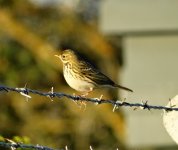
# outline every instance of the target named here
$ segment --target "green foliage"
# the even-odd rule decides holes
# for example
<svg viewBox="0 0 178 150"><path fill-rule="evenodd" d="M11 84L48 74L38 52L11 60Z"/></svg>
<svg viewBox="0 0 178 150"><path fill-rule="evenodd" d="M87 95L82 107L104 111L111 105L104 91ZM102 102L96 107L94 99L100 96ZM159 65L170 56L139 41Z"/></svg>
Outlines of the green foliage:
<svg viewBox="0 0 178 150"><path fill-rule="evenodd" d="M30 144L31 142L30 143L30 138L26 136L21 137L19 136L14 136L12 139L13 141L17 143Z"/></svg>
<svg viewBox="0 0 178 150"><path fill-rule="evenodd" d="M3 142L5 141L4 137L0 135L0 141Z"/></svg>
<svg viewBox="0 0 178 150"><path fill-rule="evenodd" d="M113 52L108 43L98 31L95 25L91 26L80 20L79 16L73 11L66 7L56 8L47 7L43 8L33 4L29 1L18 0L0 1L0 5L4 7L0 11L0 83L9 86L24 87L27 82L27 87L44 91L49 91L53 85L55 91L59 91L69 93L75 93L66 84L63 79L60 64L53 54L59 52L54 50L48 49L48 46L54 47L78 49L82 54L86 55L97 63L103 65L103 59L110 56L112 61L117 60L114 56ZM11 139L16 142L31 143L37 143L55 148L68 146L71 149L77 150L88 149L90 145L99 149L104 149L122 147L122 140L124 135L123 120L119 113L113 113L111 108L107 106L94 106L87 103L87 110L84 112L74 103L65 99L60 101L55 99L52 101L48 98L31 95L33 97L28 103L24 97L16 93L10 94L5 92L0 94L0 118L1 122L0 129L2 135ZM100 95L104 93L107 98L111 96L108 91L95 92L92 97ZM118 67L110 64L106 68L112 73L112 67L115 73Z"/></svg>

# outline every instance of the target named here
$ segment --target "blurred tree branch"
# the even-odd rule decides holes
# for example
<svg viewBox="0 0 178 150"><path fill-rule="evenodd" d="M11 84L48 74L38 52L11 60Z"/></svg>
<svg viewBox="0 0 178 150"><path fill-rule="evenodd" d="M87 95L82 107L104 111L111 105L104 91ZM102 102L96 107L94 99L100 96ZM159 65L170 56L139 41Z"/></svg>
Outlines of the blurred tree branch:
<svg viewBox="0 0 178 150"><path fill-rule="evenodd" d="M53 55L57 53L56 51L51 51L55 49L48 43L47 43L38 37L34 34L21 23L14 19L9 12L9 11L2 9L0 9L0 22L1 30L2 30L14 39L18 41L20 43L25 47L29 49L34 55L35 58L36 56L36 60L39 61L44 60L42 61L47 61L49 64L56 64L56 62L54 59L50 59L51 57L51 55ZM55 65L53 66L56 67Z"/></svg>
<svg viewBox="0 0 178 150"><path fill-rule="evenodd" d="M0 9L0 31L7 41L9 53L9 55L4 55L4 60L9 64L4 73L5 78L9 78L17 82L13 86L24 84L24 82L31 82L30 84L34 83L35 87L46 90L48 90L47 84L48 85L54 82L55 88L60 88L60 90L68 92L70 89L65 86L59 79L60 73L55 69L59 69L62 73L62 67L56 58L53 59L53 55L59 53L53 48L59 46L63 43L61 42L70 40L69 45L76 45L75 49L94 59L98 66L112 76L115 81L117 81L119 67L118 63L117 50L112 47L105 36L99 31L97 27L82 21L73 11L63 8L63 12L58 8L40 7L33 4L28 1L24 2L23 0L12 0L13 2L7 2L6 7ZM38 101L31 102L27 112L24 102L19 102L19 95L15 95L9 94L11 101L6 101L16 112L12 114L17 114L21 120L26 122L23 128L20 124L18 132L29 135L35 139L46 141L49 136L53 144L55 137L60 137L66 142L59 141L58 145L76 140L75 143L76 149L85 149L84 147L93 141L102 141L108 138L108 144L122 141L125 133L125 129L124 118L120 112L112 113L111 108L112 105L104 105L104 109L93 109L91 106L91 110L84 113L79 113L74 104L64 100L60 105L50 104L54 106L52 107L43 101L43 97L37 97ZM23 66L16 53L24 51L28 51L25 56L28 57L33 57L37 63L30 62ZM10 71L14 67L14 74L20 78L27 75L25 79L14 80ZM104 96L114 97L112 92L106 92ZM38 75L39 79L33 80L33 73ZM13 123L7 123L3 126L13 125ZM36 130L40 131L40 135L36 134ZM6 100L9 96L2 95ZM26 117L30 113L31 115L30 119ZM100 131L96 136L95 130ZM20 46L25 47L18 51ZM99 135L103 135L103 130L105 133L105 137ZM32 122L37 122L36 127ZM17 48L11 54L13 48ZM83 145L79 139L83 139ZM52 123L48 120L53 118ZM2 53L7 52L5 48ZM46 78L42 79L44 74ZM39 123L38 120L44 120ZM85 120L84 126L82 120ZM14 55L16 59L12 59ZM34 71L30 70L34 67ZM10 121L11 117L7 117ZM70 129L66 128L70 125ZM81 125L81 129L77 128ZM96 129L92 129L94 125ZM42 128L46 128L45 132ZM74 136L78 136L78 138L74 138ZM17 61L19 63L13 63ZM38 65L37 67L33 64ZM5 112L1 109L3 113ZM46 114L43 111L45 110Z"/></svg>

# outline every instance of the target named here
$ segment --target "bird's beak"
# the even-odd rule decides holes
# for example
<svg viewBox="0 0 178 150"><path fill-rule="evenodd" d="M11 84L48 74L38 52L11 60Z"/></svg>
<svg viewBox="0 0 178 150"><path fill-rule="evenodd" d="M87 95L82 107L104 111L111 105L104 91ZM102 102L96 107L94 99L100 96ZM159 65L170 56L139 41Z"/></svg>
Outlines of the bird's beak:
<svg viewBox="0 0 178 150"><path fill-rule="evenodd" d="M61 59L61 55L53 55L55 56Z"/></svg>

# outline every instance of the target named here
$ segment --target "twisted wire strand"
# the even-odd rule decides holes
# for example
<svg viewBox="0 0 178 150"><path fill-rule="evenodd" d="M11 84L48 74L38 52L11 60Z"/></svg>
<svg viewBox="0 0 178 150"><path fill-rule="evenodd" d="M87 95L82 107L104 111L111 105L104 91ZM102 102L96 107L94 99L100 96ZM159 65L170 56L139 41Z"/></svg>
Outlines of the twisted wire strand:
<svg viewBox="0 0 178 150"><path fill-rule="evenodd" d="M52 92L54 91L48 92L44 92L36 90L34 90L27 88L17 88L9 87L1 85L0 86L0 91L10 92L15 92L19 93L24 96L26 95L27 96L30 94L35 94L41 96L53 98L56 97L60 99L63 97L65 97L71 100L78 101L82 101L95 103L100 104L110 104L116 107L136 107L149 110L153 109L156 110L174 111L178 111L178 108L177 108L173 106L168 107L166 106L161 106L149 105L147 101L140 103L132 103L123 101L107 99L91 98L84 97L80 96L72 95L64 93L58 92ZM2 92L0 92L1 95Z"/></svg>
<svg viewBox="0 0 178 150"><path fill-rule="evenodd" d="M26 144L18 143L0 142L0 147L2 147L14 149L18 148L27 149L43 150L54 150L56 149L49 148L45 146L35 145ZM59 149L57 150L61 150L63 149Z"/></svg>

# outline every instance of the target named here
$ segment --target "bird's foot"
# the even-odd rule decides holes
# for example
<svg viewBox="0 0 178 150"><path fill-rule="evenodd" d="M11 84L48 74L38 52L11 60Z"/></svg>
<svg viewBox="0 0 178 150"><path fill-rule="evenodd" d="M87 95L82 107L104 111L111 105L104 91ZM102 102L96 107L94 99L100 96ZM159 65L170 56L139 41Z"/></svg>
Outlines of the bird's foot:
<svg viewBox="0 0 178 150"><path fill-rule="evenodd" d="M79 106L80 109L84 111L86 110L86 106L87 106L85 101L78 99L80 100L75 101L77 100L72 100L76 103L74 104L78 104L76 105ZM85 95L87 94L83 95L85 94L79 95L75 95L77 94L73 93L73 96L85 97L89 94Z"/></svg>

